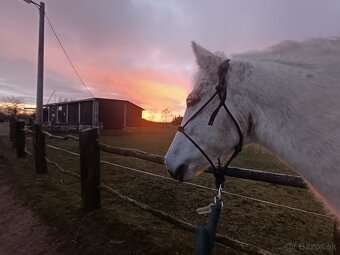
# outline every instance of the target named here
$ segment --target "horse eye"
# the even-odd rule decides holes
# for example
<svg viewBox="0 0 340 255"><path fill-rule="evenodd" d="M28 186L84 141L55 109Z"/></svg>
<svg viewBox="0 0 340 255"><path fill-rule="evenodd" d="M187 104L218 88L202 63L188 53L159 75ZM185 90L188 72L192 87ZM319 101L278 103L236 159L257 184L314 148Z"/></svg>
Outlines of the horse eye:
<svg viewBox="0 0 340 255"><path fill-rule="evenodd" d="M186 103L188 108L189 107L190 107L194 105L194 101L190 99L187 99Z"/></svg>
<svg viewBox="0 0 340 255"><path fill-rule="evenodd" d="M187 107L189 107L193 106L198 102L200 101L200 98L188 98L186 101Z"/></svg>

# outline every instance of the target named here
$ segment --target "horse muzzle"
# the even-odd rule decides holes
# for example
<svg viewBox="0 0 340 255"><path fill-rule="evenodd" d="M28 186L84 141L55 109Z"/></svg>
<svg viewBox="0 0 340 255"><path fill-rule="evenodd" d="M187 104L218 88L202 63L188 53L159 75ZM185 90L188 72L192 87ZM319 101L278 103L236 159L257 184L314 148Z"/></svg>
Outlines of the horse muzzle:
<svg viewBox="0 0 340 255"><path fill-rule="evenodd" d="M177 167L174 171L171 171L169 168L168 171L169 175L173 178L180 181L181 182L183 182L184 178L185 175L188 169L188 166L185 164L181 164L181 165Z"/></svg>

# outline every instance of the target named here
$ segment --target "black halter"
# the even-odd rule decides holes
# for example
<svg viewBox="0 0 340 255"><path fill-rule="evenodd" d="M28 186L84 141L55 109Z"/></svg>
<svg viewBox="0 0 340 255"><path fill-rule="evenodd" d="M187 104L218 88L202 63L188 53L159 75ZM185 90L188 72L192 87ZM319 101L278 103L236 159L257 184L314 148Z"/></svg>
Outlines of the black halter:
<svg viewBox="0 0 340 255"><path fill-rule="evenodd" d="M225 103L227 96L227 85L225 76L228 72L230 68L230 58L220 64L218 68L218 72L219 80L218 85L215 87L216 91L210 99L200 108L193 114L190 119L186 121L184 125L178 127L178 131L185 135L190 142L199 150L208 161L211 165L212 171L215 177L215 183L217 188L223 186L225 180L224 177L224 172L228 170L228 167L232 160L242 151L243 137L240 127L237 121L227 107ZM184 130L187 125L218 95L221 101L220 102L216 109L213 112L208 123L208 125L212 126L217 115L221 107L223 107L235 125L239 136L239 140L238 144L234 146L234 151L232 155L224 166L221 166L219 158L217 168L209 157L204 151Z"/></svg>

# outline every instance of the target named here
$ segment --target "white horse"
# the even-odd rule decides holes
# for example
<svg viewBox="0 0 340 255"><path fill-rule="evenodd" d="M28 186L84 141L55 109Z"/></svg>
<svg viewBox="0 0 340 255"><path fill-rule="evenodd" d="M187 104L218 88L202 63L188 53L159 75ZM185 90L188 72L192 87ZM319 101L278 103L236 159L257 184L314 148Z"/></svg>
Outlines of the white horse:
<svg viewBox="0 0 340 255"><path fill-rule="evenodd" d="M230 69L225 77L227 84L227 96L225 103L239 124L244 137L243 144L256 143L267 147L298 172L307 182L312 189L339 219L340 215L340 38L332 39L314 39L302 42L286 41L262 51L234 55L230 61ZM210 158L215 159L230 154L239 140L239 135L233 122L222 108L219 112L213 125L207 125L209 118L220 102L219 98L215 97L185 128L187 134L207 153ZM218 66L225 59L206 50L192 41L192 48L198 64L199 70L194 80L194 87L187 99L187 107L182 124L186 122L215 92L215 87L218 82ZM197 176L208 167L209 163L199 150L181 133L178 131L165 157L166 166L171 176L177 179L187 181Z"/></svg>

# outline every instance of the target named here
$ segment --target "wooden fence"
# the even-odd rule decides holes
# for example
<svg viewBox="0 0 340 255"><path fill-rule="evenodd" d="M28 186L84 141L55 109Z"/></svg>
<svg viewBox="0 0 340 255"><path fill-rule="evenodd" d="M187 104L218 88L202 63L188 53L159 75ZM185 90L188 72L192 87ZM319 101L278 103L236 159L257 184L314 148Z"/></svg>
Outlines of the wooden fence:
<svg viewBox="0 0 340 255"><path fill-rule="evenodd" d="M24 127L24 123L19 121L10 124L10 139L17 152L17 158L25 157L25 134L31 134L33 142L33 153L35 164L36 174L42 174L47 172L46 162L53 165L59 170L64 173L80 178L82 202L83 208L90 211L100 209L101 205L101 190L108 192L138 207L151 213L157 217L190 232L195 232L196 228L194 225L183 221L166 213L151 207L122 194L100 180L100 151L118 155L139 158L151 162L163 165L165 160L162 156L145 152L140 150L125 148L112 147L98 142L98 128L84 130L80 132L79 137L69 135L65 136L61 136L53 135L41 129L38 125L33 125L33 131ZM67 140L68 139L79 141L79 154L56 147L48 145L50 147L80 156L80 175L64 169L58 163L50 161L46 156L46 146L45 137L51 139ZM230 168L226 174L228 176L282 185L299 188L307 188L306 184L301 177L283 174L265 172L259 170L239 168ZM217 233L216 242L248 254L261 255L268 255L273 253L258 247L238 241ZM334 240L336 247L334 254L340 255L340 235L339 224L335 219L334 228ZM284 206L289 209L294 209L307 212L301 209ZM317 213L309 212L318 215L328 217ZM201 185L186 183L195 186ZM105 163L109 162L101 161ZM168 179L170 178L162 177Z"/></svg>

